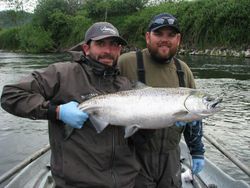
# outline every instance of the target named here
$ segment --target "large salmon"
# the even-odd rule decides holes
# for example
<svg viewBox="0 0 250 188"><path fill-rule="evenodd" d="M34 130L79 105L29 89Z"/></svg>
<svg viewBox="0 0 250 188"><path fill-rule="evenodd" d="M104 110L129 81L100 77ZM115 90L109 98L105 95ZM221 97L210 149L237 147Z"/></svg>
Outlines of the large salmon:
<svg viewBox="0 0 250 188"><path fill-rule="evenodd" d="M172 126L177 121L181 121L188 122L196 120L200 120L217 112L222 109L219 104L223 100L220 98L215 98L205 93L195 89L183 88L159 88L145 87L147 88L124 91L97 96L85 101L79 105L80 109L88 113L90 120L99 134L107 125L124 126L125 128L125 136L126 138L134 134L139 129L157 129Z"/></svg>

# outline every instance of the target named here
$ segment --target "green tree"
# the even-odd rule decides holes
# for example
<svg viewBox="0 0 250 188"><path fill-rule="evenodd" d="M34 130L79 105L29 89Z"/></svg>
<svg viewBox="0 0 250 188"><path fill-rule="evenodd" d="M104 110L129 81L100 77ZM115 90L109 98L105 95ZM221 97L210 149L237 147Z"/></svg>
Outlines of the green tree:
<svg viewBox="0 0 250 188"><path fill-rule="evenodd" d="M17 26L21 19L22 20L24 16L24 9L23 4L24 6L24 1L22 0L2 0L12 9L8 11L7 12L7 13L11 20L14 25ZM26 0L27 3L30 0Z"/></svg>
<svg viewBox="0 0 250 188"><path fill-rule="evenodd" d="M41 27L37 26L35 26L28 24L21 29L18 35L18 36L20 40L20 46L21 50L28 52L34 53L49 52L53 50L53 41L50 36L52 35Z"/></svg>
<svg viewBox="0 0 250 188"><path fill-rule="evenodd" d="M173 14L178 18L182 34L182 41L183 47L201 49L218 47L229 48L249 48L250 40L250 35L246 32L250 30L250 9L249 0L206 0L167 2L163 2L154 5L146 4L147 0L86 0L86 2L83 0L39 0L38 6L35 10L34 17L32 24L34 28L40 28L41 32L47 33L50 38L55 49L64 49L83 40L84 33L89 26L96 21L100 21L107 20L119 28L120 33L132 46L141 48L145 47L145 41L144 36L150 19L155 15L163 12L167 12ZM0 33L0 47L5 48L19 48L22 38L17 38L18 34L18 29L7 30L3 29ZM22 49L29 44L22 45ZM34 33L40 29L34 29ZM38 47L36 49L44 49ZM21 34L24 36L25 32ZM42 36L40 38L47 38Z"/></svg>
<svg viewBox="0 0 250 188"><path fill-rule="evenodd" d="M50 17L54 12L59 11L64 12L62 13L67 13L67 2L63 0L39 0L36 8L34 11L33 24L38 25L43 27L47 30L50 25L51 25L50 18Z"/></svg>
<svg viewBox="0 0 250 188"><path fill-rule="evenodd" d="M80 14L70 18L70 26L72 29L69 36L65 37L65 46L73 46L81 41L83 41L85 33L92 23L93 23L91 19L87 18L84 16Z"/></svg>
<svg viewBox="0 0 250 188"><path fill-rule="evenodd" d="M70 27L71 16L67 15L63 13L59 10L56 10L55 12L50 15L49 14L48 20L50 24L48 25L47 30L51 32L51 36L53 40L55 42L55 46L58 50L59 49L64 45L64 43L66 36L69 36L72 30L72 27Z"/></svg>
<svg viewBox="0 0 250 188"><path fill-rule="evenodd" d="M77 11L81 8L83 2L79 0L38 0L38 3L35 10L34 11L34 20L33 18L34 23L44 27L46 29L48 28L51 23L51 21L50 16L55 12L59 11L66 15L75 15Z"/></svg>
<svg viewBox="0 0 250 188"><path fill-rule="evenodd" d="M96 20L103 20L103 21L108 19L108 17L112 17L116 16L127 15L138 11L143 9L146 5L148 1L149 0L86 0L86 3L84 7L87 11L90 17L95 19Z"/></svg>
<svg viewBox="0 0 250 188"><path fill-rule="evenodd" d="M66 45L68 36L70 36L72 31L74 27L71 24L72 17L76 14L83 2L84 1L74 0L40 0L34 12L34 15L33 24L43 28L48 32L51 33L51 37L54 42L55 48L59 50L63 48Z"/></svg>
<svg viewBox="0 0 250 188"><path fill-rule="evenodd" d="M1 30L0 35L0 49L4 49L9 50L18 49L20 45L20 40L19 42L18 34L19 30L16 28L12 28L8 29L5 29Z"/></svg>
<svg viewBox="0 0 250 188"><path fill-rule="evenodd" d="M19 23L22 23L25 18L26 20L26 16L27 14L24 10L24 4L29 2L31 0L3 0L6 4L7 2L8 7L10 7L10 10L6 11L7 14L11 21L12 25L17 26L21 24Z"/></svg>

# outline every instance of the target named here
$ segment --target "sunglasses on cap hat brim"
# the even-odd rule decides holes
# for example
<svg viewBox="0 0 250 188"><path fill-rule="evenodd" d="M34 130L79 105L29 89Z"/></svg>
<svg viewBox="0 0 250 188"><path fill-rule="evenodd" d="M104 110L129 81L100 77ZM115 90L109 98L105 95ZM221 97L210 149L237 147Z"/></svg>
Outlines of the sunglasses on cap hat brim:
<svg viewBox="0 0 250 188"><path fill-rule="evenodd" d="M175 18L167 17L161 17L163 18L158 18L153 21L150 25L149 29L147 30L152 31L154 31L160 28L165 27L173 28L177 33L180 33L179 27L176 19Z"/></svg>

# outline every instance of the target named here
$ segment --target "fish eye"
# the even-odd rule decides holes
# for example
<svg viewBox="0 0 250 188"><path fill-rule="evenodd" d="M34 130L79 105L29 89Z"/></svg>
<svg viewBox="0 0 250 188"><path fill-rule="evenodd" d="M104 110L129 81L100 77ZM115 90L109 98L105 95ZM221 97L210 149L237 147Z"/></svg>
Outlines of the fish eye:
<svg viewBox="0 0 250 188"><path fill-rule="evenodd" d="M204 99L205 100L209 102L213 101L214 99L210 96L205 96Z"/></svg>

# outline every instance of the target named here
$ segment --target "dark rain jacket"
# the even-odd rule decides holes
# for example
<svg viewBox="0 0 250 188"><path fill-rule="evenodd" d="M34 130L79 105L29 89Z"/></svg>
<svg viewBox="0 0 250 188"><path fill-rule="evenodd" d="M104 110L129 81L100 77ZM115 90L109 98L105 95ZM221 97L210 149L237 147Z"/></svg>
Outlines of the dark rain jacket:
<svg viewBox="0 0 250 188"><path fill-rule="evenodd" d="M127 141L124 137L124 132L123 128L116 126L107 126L104 131L98 134L90 121L86 121L82 129L71 129L61 121L56 120L55 106L64 104L73 100L81 103L85 97L91 94L100 94L117 92L117 91L130 89L132 84L126 79L118 75L107 74L103 75L92 64L79 62L72 62L56 63L49 66L42 71L35 71L30 75L16 84L4 86L1 98L1 102L2 108L8 112L17 116L33 119L48 119L49 136L51 148L51 170L58 187L67 187L110 188L132 188L134 185L134 181L139 169L132 146L128 145Z"/></svg>
<svg viewBox="0 0 250 188"><path fill-rule="evenodd" d="M199 126L192 126L194 127L186 126L185 129L183 127L171 126L173 127L157 130L156 130L152 137L147 144L140 146L139 150L145 150L155 152L167 152L176 148L180 141L182 133L184 132L184 136L187 144L190 149L192 156L203 157L204 150L204 146L202 142L202 126L200 121ZM145 73L145 81L147 85L155 87L179 87L179 80L176 71L176 67L173 61L168 64L160 64L156 62L151 57L147 49L142 50L143 58ZM121 75L128 77L132 81L138 81L136 52L131 52L121 55L118 61L119 67L120 67ZM193 76L191 71L187 65L182 61L178 60L181 64L182 71L184 72L184 78L185 86L191 88L195 88L195 84Z"/></svg>

